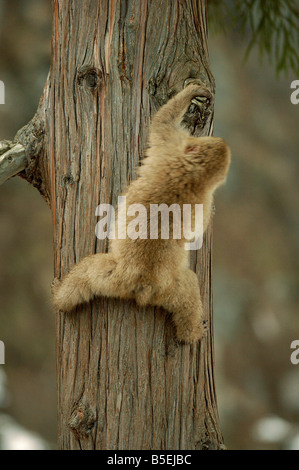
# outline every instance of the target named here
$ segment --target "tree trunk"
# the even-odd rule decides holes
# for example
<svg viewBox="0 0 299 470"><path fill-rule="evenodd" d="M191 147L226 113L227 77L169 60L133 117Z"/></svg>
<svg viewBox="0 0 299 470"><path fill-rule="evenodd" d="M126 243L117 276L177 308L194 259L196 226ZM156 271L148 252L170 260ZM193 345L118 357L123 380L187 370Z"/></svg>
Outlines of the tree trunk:
<svg viewBox="0 0 299 470"><path fill-rule="evenodd" d="M118 196L134 176L134 170L144 152L151 114L175 92L179 91L187 78L200 78L213 93L213 79L209 70L207 46L206 0L167 1L163 0L73 0L53 0L53 36L51 69L39 110L30 130L43 139L43 150L38 159L33 158L23 176L37 186L49 203L53 215L55 254L55 276L59 277L68 272L71 266L87 255L108 250L107 242L95 238L95 209L101 203L116 204ZM193 346L176 344L173 327L161 309L139 309L133 302L99 299L71 314L57 313L57 358L59 447L63 449L221 449L223 441L219 427L214 383L211 279L211 228L205 235L203 248L192 256L192 265L198 273L206 317L209 319L210 329L207 338ZM200 130L200 135L211 134L212 115ZM27 133L22 130L18 139L26 146Z"/></svg>

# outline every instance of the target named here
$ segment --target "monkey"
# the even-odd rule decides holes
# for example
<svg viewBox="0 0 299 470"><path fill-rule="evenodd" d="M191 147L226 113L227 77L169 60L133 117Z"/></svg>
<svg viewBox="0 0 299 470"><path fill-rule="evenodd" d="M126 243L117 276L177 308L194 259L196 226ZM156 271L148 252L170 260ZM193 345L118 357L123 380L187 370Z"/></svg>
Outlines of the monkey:
<svg viewBox="0 0 299 470"><path fill-rule="evenodd" d="M52 288L54 304L60 311L69 312L80 304L86 303L98 296L126 299L134 299L140 307L148 306L161 307L170 313L175 326L177 339L179 343L191 344L201 340L208 328L203 316L203 309L197 275L189 268L189 255L184 246L187 238L176 239L170 234L169 239L162 239L160 225L157 239L140 238L132 239L130 237L110 239L108 253L98 253L86 257L73 267L61 281L55 278ZM203 204L203 232L207 228L211 215L214 191L226 180L231 158L230 149L223 139L216 137L194 137L182 124L182 118L195 98L211 100L212 96L208 89L196 83L191 83L164 104L153 117L150 127L148 148L138 172L138 176L128 187L125 194L127 204L143 204L149 213L150 204L177 204L181 207L185 204ZM170 224L172 228L174 219L170 217ZM194 224L194 210L191 217ZM132 218L127 218L128 225Z"/></svg>

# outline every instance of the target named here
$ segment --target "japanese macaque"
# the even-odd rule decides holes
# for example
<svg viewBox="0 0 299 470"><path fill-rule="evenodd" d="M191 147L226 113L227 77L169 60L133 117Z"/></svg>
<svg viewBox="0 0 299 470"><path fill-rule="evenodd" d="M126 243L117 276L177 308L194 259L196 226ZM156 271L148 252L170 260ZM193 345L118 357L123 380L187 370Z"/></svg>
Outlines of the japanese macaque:
<svg viewBox="0 0 299 470"><path fill-rule="evenodd" d="M94 254L85 258L72 268L62 280L55 279L52 287L54 303L59 310L69 312L80 304L88 302L96 296L115 297L125 299L135 299L139 306L159 306L171 313L178 341L185 343L193 343L201 339L206 332L207 326L203 318L203 309L197 276L189 267L189 255L185 248L186 236L176 240L172 235L174 216L169 219L169 239L163 239L159 225L158 238L117 238L110 240L109 250L108 254ZM150 205L154 204L170 206L177 203L182 209L184 204L203 204L203 231L208 227L213 201L213 194L217 187L224 182L230 165L230 150L222 138L206 137L194 137L182 126L181 121L192 101L212 99L210 92L202 86L194 83L186 87L159 109L152 121L149 138L149 148L139 170L138 178L129 185L125 194L127 206L133 204L143 204L149 215ZM127 217L127 226L134 217ZM149 234L150 216L147 221Z"/></svg>

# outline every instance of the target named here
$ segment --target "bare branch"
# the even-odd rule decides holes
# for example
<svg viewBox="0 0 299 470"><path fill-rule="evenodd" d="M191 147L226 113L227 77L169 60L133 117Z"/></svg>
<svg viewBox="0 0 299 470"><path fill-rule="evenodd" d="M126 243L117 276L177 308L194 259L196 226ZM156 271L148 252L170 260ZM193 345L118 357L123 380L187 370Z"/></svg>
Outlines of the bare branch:
<svg viewBox="0 0 299 470"><path fill-rule="evenodd" d="M45 86L37 111L32 119L23 127L18 131L13 141L4 140L0 142L0 185L12 177L17 175L31 184L36 187L49 204L50 198L50 193L49 182L47 178L43 179L42 175L47 174L47 160L45 159L44 138L45 133L44 129L45 115L45 110L48 109L49 81L49 75L48 77Z"/></svg>
<svg viewBox="0 0 299 470"><path fill-rule="evenodd" d="M25 148L20 143L8 141L5 140L0 142L0 185L12 177L16 175L26 168L28 164Z"/></svg>

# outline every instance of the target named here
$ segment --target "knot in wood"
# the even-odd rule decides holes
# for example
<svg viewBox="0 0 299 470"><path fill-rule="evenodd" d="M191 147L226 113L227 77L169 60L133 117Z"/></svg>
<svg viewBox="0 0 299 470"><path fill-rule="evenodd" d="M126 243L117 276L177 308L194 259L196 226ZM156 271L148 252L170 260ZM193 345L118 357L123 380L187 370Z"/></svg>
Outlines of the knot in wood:
<svg viewBox="0 0 299 470"><path fill-rule="evenodd" d="M79 69L77 76L77 81L80 86L84 86L88 88L93 91L94 90L100 87L102 82L103 76L103 74L100 69L94 67L88 66L84 66Z"/></svg>
<svg viewBox="0 0 299 470"><path fill-rule="evenodd" d="M66 186L74 184L74 179L72 175L64 175L62 179L63 181L64 186Z"/></svg>
<svg viewBox="0 0 299 470"><path fill-rule="evenodd" d="M73 412L69 420L68 425L73 432L79 437L87 437L91 432L94 426L96 420L96 416L93 410L86 405L79 405Z"/></svg>

